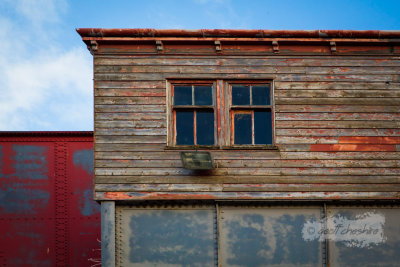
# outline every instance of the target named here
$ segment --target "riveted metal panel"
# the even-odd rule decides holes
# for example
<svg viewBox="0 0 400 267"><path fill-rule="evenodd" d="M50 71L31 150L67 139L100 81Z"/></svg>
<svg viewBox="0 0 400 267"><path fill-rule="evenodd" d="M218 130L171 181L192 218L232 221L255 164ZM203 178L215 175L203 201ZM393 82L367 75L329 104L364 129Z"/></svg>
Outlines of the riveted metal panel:
<svg viewBox="0 0 400 267"><path fill-rule="evenodd" d="M93 176L93 145L90 133L65 133L37 132L31 133L0 133L0 229L0 266L91 266L100 262L100 211L96 208L98 204L92 200Z"/></svg>
<svg viewBox="0 0 400 267"><path fill-rule="evenodd" d="M400 260L398 254L400 247L400 227L398 223L400 216L399 206L378 205L360 205L353 202L340 206L329 203L312 203L308 205L293 202L287 205L262 202L249 204L238 202L219 202L209 206L195 206L183 203L179 206L117 206L116 221L116 254L117 266L242 266L392 266L396 266Z"/></svg>
<svg viewBox="0 0 400 267"><path fill-rule="evenodd" d="M273 207L220 207L220 244L221 266L247 266L322 266L322 259L323 243L313 240L305 240L303 233L304 226L307 221L318 221L321 217L321 208L317 206L315 207L285 207L275 206Z"/></svg>
<svg viewBox="0 0 400 267"><path fill-rule="evenodd" d="M68 151L67 160L67 171L69 183L68 195L68 204L70 208L68 219L68 225L70 225L69 238L70 245L68 255L72 259L69 266L99 266L101 259L100 224L100 205L93 200L93 177L94 173L93 162L93 142L71 142L67 144Z"/></svg>
<svg viewBox="0 0 400 267"><path fill-rule="evenodd" d="M215 217L215 208L206 206L187 206L181 207L177 206L161 207L135 207L119 206L117 209L117 227L116 236L117 254L117 266L216 266L217 258L216 254Z"/></svg>
<svg viewBox="0 0 400 267"><path fill-rule="evenodd" d="M4 254L4 266L55 266L55 252L54 248L56 232L54 227L55 209L54 178L53 170L55 169L54 156L54 147L46 143L34 141L28 142L1 142L0 185L0 254Z"/></svg>
<svg viewBox="0 0 400 267"><path fill-rule="evenodd" d="M347 207L328 207L327 222L329 233L329 260L330 266L358 266L367 267L378 266L383 267L398 266L400 261L400 223L400 211L399 206L391 207L387 206L382 207L372 206L368 207L364 206L352 207Z"/></svg>
<svg viewBox="0 0 400 267"><path fill-rule="evenodd" d="M115 236L116 227L115 220L116 222L115 202L111 201L102 201L101 204L101 266L115 267L115 258L116 252L115 248L116 234Z"/></svg>

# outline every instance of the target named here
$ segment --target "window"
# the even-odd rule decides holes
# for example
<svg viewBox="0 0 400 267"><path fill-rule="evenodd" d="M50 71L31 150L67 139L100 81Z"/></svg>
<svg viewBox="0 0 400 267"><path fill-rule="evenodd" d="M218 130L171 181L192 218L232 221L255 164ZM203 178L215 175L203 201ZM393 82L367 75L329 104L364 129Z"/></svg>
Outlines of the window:
<svg viewBox="0 0 400 267"><path fill-rule="evenodd" d="M175 131L174 140L176 145L215 145L215 123L214 116L215 118L213 84L209 84L185 84L173 85L172 89L173 118Z"/></svg>
<svg viewBox="0 0 400 267"><path fill-rule="evenodd" d="M170 105L169 118L168 145L174 147L202 147L202 146L219 148L238 147L257 147L266 148L274 144L273 123L273 100L271 82L267 81L229 81L218 80L214 81L169 81L169 101Z"/></svg>
<svg viewBox="0 0 400 267"><path fill-rule="evenodd" d="M230 109L231 143L233 145L265 145L273 143L272 132L272 112L271 89L269 84L256 84L230 84Z"/></svg>

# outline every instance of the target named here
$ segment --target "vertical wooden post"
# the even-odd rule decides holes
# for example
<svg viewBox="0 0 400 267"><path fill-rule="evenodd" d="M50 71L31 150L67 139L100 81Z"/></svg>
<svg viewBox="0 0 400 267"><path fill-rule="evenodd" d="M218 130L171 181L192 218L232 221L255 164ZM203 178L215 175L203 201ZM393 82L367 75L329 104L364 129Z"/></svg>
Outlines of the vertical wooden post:
<svg viewBox="0 0 400 267"><path fill-rule="evenodd" d="M102 201L101 204L101 258L102 266L107 267L115 267L115 201Z"/></svg>

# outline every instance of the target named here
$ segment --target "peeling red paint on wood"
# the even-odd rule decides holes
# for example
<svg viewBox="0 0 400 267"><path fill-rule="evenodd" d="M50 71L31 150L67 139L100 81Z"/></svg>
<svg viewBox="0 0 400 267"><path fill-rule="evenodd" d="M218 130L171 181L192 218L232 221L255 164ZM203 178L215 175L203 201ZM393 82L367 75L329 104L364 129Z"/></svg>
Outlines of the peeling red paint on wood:
<svg viewBox="0 0 400 267"><path fill-rule="evenodd" d="M359 144L400 144L400 137L396 136L386 136L378 137L380 136L375 137L365 136L340 136L339 139L339 143L354 144L354 143Z"/></svg>
<svg viewBox="0 0 400 267"><path fill-rule="evenodd" d="M394 145L362 145L354 144L356 145L350 144L311 144L311 148L310 146L311 151L315 152L320 151L322 152L327 151L388 151L386 152L396 151L396 146Z"/></svg>
<svg viewBox="0 0 400 267"><path fill-rule="evenodd" d="M138 192L134 194L131 192L105 192L102 196L102 200L128 200L132 199L137 200L166 200L189 199L206 199L211 200L217 198L213 194L209 193L204 194L202 193L189 194L187 193L172 193L150 192Z"/></svg>
<svg viewBox="0 0 400 267"><path fill-rule="evenodd" d="M111 200L127 200L131 198L128 194L121 192L107 192L103 194L104 199Z"/></svg>
<svg viewBox="0 0 400 267"><path fill-rule="evenodd" d="M76 31L80 34L82 38L95 37L95 38L118 37L182 37L186 38L195 37L199 37L203 38L210 37L249 38L254 38L258 39L263 37L286 38L290 39L291 38L349 38L354 41L358 38L400 38L400 33L397 31L365 30L364 31L346 30L266 30L260 29L256 30L234 29L201 29L195 30L173 29L148 29L144 28L128 29L113 29L91 28L77 28Z"/></svg>
<svg viewBox="0 0 400 267"><path fill-rule="evenodd" d="M355 199L362 190L366 199L383 198L384 192L397 187L400 171L399 160L400 118L400 61L395 56L399 51L397 41L400 33L344 31L322 32L296 31L290 32L211 30L200 31L139 29L121 30L88 29L80 31L86 43L97 39L99 50L94 52L96 156L96 196L99 200L104 194L111 199L130 200L157 199L271 199L275 198L300 199ZM169 82L184 83L188 81L207 81L216 84L215 124L217 143L224 146L211 149L217 168L205 174L182 169L178 149L171 149L173 127L171 123L171 94ZM273 151L229 148L232 129L229 114L229 83L239 79L249 81L271 80L273 87L274 111L272 124L275 147ZM158 53L156 41L162 41L163 51ZM285 190L293 192L285 194L272 194ZM215 41L220 45L220 52L216 52ZM248 194L251 190L261 194ZM353 192L347 195L345 190Z"/></svg>
<svg viewBox="0 0 400 267"><path fill-rule="evenodd" d="M301 200L333 200L335 199L340 200L344 199L349 200L369 200L373 199L380 200L400 200L400 192L229 192L199 193L165 193L143 192L126 192L115 195L110 192L104 193L100 192L96 192L96 198L100 200L121 200L120 196L124 195L126 200L186 200L191 199L214 200L294 200L292 199Z"/></svg>

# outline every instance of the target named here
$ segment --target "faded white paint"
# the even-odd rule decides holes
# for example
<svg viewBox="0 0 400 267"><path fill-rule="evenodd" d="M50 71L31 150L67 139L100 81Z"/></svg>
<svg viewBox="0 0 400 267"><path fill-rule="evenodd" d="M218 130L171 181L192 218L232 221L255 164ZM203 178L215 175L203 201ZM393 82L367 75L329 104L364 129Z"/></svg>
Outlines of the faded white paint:
<svg viewBox="0 0 400 267"><path fill-rule="evenodd" d="M382 244L388 239L384 234L385 216L381 213L370 211L354 215L352 219L346 217L346 215L338 213L319 220L321 221L310 220L305 223L302 230L303 239L306 241L318 240L322 242L327 239L331 241L342 242L345 246L350 247L368 248L372 245Z"/></svg>

